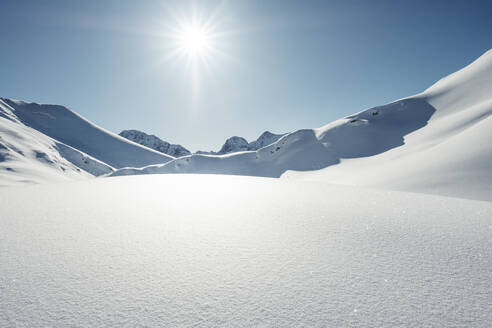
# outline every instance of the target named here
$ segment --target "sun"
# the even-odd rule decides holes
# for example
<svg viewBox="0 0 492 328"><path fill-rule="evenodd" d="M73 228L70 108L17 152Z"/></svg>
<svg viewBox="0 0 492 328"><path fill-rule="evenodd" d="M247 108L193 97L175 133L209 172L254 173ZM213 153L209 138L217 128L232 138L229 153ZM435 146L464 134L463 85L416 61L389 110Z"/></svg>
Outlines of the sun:
<svg viewBox="0 0 492 328"><path fill-rule="evenodd" d="M189 55L198 56L204 56L210 47L210 37L205 28L196 25L194 26L190 26L184 29L180 34L179 39L180 47L182 51Z"/></svg>

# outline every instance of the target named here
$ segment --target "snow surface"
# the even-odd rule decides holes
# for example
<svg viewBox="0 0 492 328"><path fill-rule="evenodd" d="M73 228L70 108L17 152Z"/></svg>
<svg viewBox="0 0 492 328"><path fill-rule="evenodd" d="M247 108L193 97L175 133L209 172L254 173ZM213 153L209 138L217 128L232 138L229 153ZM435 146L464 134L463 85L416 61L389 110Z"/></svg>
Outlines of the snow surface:
<svg viewBox="0 0 492 328"><path fill-rule="evenodd" d="M490 327L492 302L492 203L410 193L337 186L321 183L261 178L196 175L162 175L97 179L63 184L5 188L0 190L0 327L7 327L382 327Z"/></svg>
<svg viewBox="0 0 492 328"><path fill-rule="evenodd" d="M272 144L255 151L247 151L221 156L197 154L173 160L166 163L139 168L123 168L111 174L115 176L139 174L174 173L214 173L288 178L293 179L324 180L332 183L374 187L397 190L404 190L492 201L492 121L490 117L492 110L492 49L464 69L444 78L420 94L399 100L389 104L369 109L336 121L317 129L304 129L285 135ZM245 143L234 142L245 148Z"/></svg>

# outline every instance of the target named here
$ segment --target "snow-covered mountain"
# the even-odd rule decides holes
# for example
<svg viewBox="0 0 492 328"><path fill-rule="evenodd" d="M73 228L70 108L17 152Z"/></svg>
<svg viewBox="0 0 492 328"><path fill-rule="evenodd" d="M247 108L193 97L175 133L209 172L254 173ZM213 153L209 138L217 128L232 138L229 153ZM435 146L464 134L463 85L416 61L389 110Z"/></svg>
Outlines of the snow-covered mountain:
<svg viewBox="0 0 492 328"><path fill-rule="evenodd" d="M195 152L196 154L215 155L222 155L232 153L259 149L273 143L283 136L285 134L274 134L266 130L259 138L249 143L244 137L234 136L227 139L219 151L205 151L199 150ZM192 154L189 150L180 145L175 144L171 144L154 135L150 135L138 130L123 130L119 135L139 144L163 153L177 158Z"/></svg>
<svg viewBox="0 0 492 328"><path fill-rule="evenodd" d="M134 167L166 162L174 158L133 143L93 124L67 108L62 106L52 105L41 105L8 99L0 98L0 185L8 185L31 182L37 183L62 181L97 176L111 172L116 168L128 166Z"/></svg>
<svg viewBox="0 0 492 328"><path fill-rule="evenodd" d="M182 146L177 144L171 144L167 142L162 140L154 135L150 135L140 131L136 130L125 130L121 132L120 131L119 135L129 140L137 143L165 154L175 157L180 157L192 154L191 152Z"/></svg>
<svg viewBox="0 0 492 328"><path fill-rule="evenodd" d="M15 185L21 183L43 183L58 182L76 179L84 179L94 175L101 175L114 171L112 167L68 145L53 139L42 133L23 124L15 114L14 110L4 100L0 98L0 186Z"/></svg>
<svg viewBox="0 0 492 328"><path fill-rule="evenodd" d="M219 155L242 151L246 151L249 150L249 144L246 139L237 136L233 136L233 137L228 138L224 144L221 148L217 153Z"/></svg>
<svg viewBox="0 0 492 328"><path fill-rule="evenodd" d="M257 150L268 145L272 144L286 134L274 134L268 131L266 131L261 134L259 138L249 143L244 137L235 136L228 138L218 152L210 151L197 151L196 154L207 155L221 155L245 151Z"/></svg>
<svg viewBox="0 0 492 328"><path fill-rule="evenodd" d="M270 132L270 131L266 131L261 134L259 138L253 141L248 144L248 150L257 150L264 147L274 143L275 142L285 135L286 134L276 134Z"/></svg>
<svg viewBox="0 0 492 328"><path fill-rule="evenodd" d="M294 178L322 180L345 184L372 186L401 190L407 190L491 200L492 196L492 147L489 141L492 137L492 54L492 49L464 69L444 78L422 93L381 106L369 109L341 119L317 129L304 129L285 135L272 144L256 151L247 151L219 156L196 154L180 158L164 164L132 169L121 169L111 175L166 173L212 173ZM235 140L238 147L246 147L243 140Z"/></svg>
<svg viewBox="0 0 492 328"><path fill-rule="evenodd" d="M65 179L107 174L114 176L122 175L158 173L213 173L315 180L322 180L334 183L378 187L399 190L407 190L487 200L492 200L492 148L488 141L492 136L492 51L488 51L473 63L459 71L442 79L422 93L351 115L316 129L303 129L282 136L266 132L249 144L244 138L234 137L228 139L218 154L198 153L177 158L153 150L101 129L65 107L52 105L41 105L6 99L1 99L0 118L2 125L0 158L1 162L3 181L50 181L52 175Z"/></svg>
<svg viewBox="0 0 492 328"><path fill-rule="evenodd" d="M435 111L424 127L406 135L401 146L376 156L355 158L342 161L341 165L334 165L320 171L306 172L288 172L285 177L328 181L334 183L431 193L492 201L492 49L483 55L467 67L440 80L422 93L403 101L419 101ZM319 131L321 139L324 133L334 133L328 125ZM420 106L413 111L419 111L424 106Z"/></svg>
<svg viewBox="0 0 492 328"><path fill-rule="evenodd" d="M226 140L226 141L220 150L215 154L222 155L236 152L245 151L257 150L273 143L286 134L274 134L268 131L263 132L259 138L253 141L248 143L248 141L242 137L234 136Z"/></svg>

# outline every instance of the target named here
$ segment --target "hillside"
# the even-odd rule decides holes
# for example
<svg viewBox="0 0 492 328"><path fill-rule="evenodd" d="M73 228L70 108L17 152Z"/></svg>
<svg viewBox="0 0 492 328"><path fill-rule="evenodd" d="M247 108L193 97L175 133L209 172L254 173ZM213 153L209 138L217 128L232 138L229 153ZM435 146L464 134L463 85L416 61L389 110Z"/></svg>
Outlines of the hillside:
<svg viewBox="0 0 492 328"><path fill-rule="evenodd" d="M405 136L403 145L377 156L343 160L341 165L330 166L323 170L312 172L287 172L284 177L326 181L342 184L379 187L390 189L415 191L477 199L492 200L492 126L492 51L488 51L473 63L461 70L442 79L422 93L410 98L427 104L435 110L425 127ZM328 130L325 126L320 129L320 137Z"/></svg>
<svg viewBox="0 0 492 328"><path fill-rule="evenodd" d="M18 118L15 111L0 98L0 186L6 186L27 183L51 183L90 178L114 171L112 167L96 159L91 156L65 144L55 140L42 133L23 124Z"/></svg>
<svg viewBox="0 0 492 328"><path fill-rule="evenodd" d="M107 164L115 168L119 168L129 166L135 166L137 167L152 164L163 163L174 158L141 146L127 140L115 134L105 130L95 125L66 107L55 105L43 105L1 98L2 102L11 108L13 113L21 123L46 135L54 139L90 155Z"/></svg>
<svg viewBox="0 0 492 328"><path fill-rule="evenodd" d="M142 166L157 163L163 163L174 158L136 144L100 128L63 106L49 105L44 105L0 98L0 186L13 185L27 183L48 183L90 178L112 172L116 168L127 166Z"/></svg>
<svg viewBox="0 0 492 328"><path fill-rule="evenodd" d="M492 200L492 148L488 142L492 136L492 122L489 117L492 112L492 51L488 51L473 63L459 71L444 78L420 94L360 112L341 119L317 129L304 129L285 135L273 144L255 151L247 151L221 156L213 156L197 154L177 159L164 164L132 169L128 168L115 171L112 176L139 174L172 173L212 173L322 180L334 183L379 187L400 190L416 191L477 199Z"/></svg>

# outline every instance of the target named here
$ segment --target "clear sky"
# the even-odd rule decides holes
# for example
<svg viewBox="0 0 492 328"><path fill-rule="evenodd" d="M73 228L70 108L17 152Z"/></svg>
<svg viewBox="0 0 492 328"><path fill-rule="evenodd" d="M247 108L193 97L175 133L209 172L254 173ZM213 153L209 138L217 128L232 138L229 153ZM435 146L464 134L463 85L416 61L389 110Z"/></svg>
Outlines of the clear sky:
<svg viewBox="0 0 492 328"><path fill-rule="evenodd" d="M346 1L264 1L154 1L96 0L90 1L0 0L0 34L2 43L0 53L0 96L36 102L66 105L97 124L116 133L124 129L137 129L154 134L169 142L181 144L191 150L217 150L228 136L239 135L251 140L267 129L277 133L321 126L343 116L422 91L440 78L461 68L492 47L492 1ZM206 46L197 53L183 50L182 36L190 26L204 32Z"/></svg>

